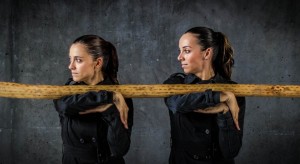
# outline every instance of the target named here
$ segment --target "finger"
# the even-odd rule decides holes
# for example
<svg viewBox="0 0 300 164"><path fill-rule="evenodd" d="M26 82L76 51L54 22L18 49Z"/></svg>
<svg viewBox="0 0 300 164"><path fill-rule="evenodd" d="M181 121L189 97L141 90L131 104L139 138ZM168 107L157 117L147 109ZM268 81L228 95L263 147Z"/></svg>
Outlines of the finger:
<svg viewBox="0 0 300 164"><path fill-rule="evenodd" d="M112 106L112 104L107 104L103 109L102 111L106 111L108 108Z"/></svg>
<svg viewBox="0 0 300 164"><path fill-rule="evenodd" d="M238 124L238 119L234 119L234 122L238 130L240 130L239 123Z"/></svg>
<svg viewBox="0 0 300 164"><path fill-rule="evenodd" d="M223 114L226 114L229 110L228 106L227 108L226 106L223 111Z"/></svg>
<svg viewBox="0 0 300 164"><path fill-rule="evenodd" d="M196 109L198 110L194 110L194 112L206 114L215 114L221 112L221 110L215 109L206 110L204 109Z"/></svg>
<svg viewBox="0 0 300 164"><path fill-rule="evenodd" d="M98 110L96 109L90 109L92 110L88 110L81 112L79 112L80 115L92 113L96 113L94 112Z"/></svg>
<svg viewBox="0 0 300 164"><path fill-rule="evenodd" d="M106 110L111 106L113 105L111 104L105 104L107 105L102 105L97 107L93 109L90 109L85 111L79 112L80 115L92 113L102 112Z"/></svg>
<svg viewBox="0 0 300 164"><path fill-rule="evenodd" d="M120 112L120 117L121 121L125 128L126 128L126 125L124 117L124 113L122 112Z"/></svg>
<svg viewBox="0 0 300 164"><path fill-rule="evenodd" d="M193 111L199 113L204 113L205 114L210 112L208 110L198 109Z"/></svg>
<svg viewBox="0 0 300 164"><path fill-rule="evenodd" d="M85 111L83 112L79 112L80 115L91 113L89 111Z"/></svg>
<svg viewBox="0 0 300 164"><path fill-rule="evenodd" d="M126 110L124 114L124 120L125 124L124 124L126 129L128 129L128 110Z"/></svg>
<svg viewBox="0 0 300 164"><path fill-rule="evenodd" d="M235 120L238 130L240 130L238 119L239 117L239 112L240 110L238 106L238 109L236 113L236 119Z"/></svg>
<svg viewBox="0 0 300 164"><path fill-rule="evenodd" d="M128 129L128 125L126 116L125 115L124 113L123 115L122 119L122 123L123 123L125 128Z"/></svg>
<svg viewBox="0 0 300 164"><path fill-rule="evenodd" d="M204 110L200 109L196 109L198 110L194 110L194 112L200 113L204 113Z"/></svg>
<svg viewBox="0 0 300 164"><path fill-rule="evenodd" d="M234 119L234 122L238 130L240 130L238 119L238 115L239 111L237 111L236 113L235 111L235 115L233 119Z"/></svg>
<svg viewBox="0 0 300 164"><path fill-rule="evenodd" d="M124 111L120 112L120 117L121 121L126 129L128 129L127 118L127 114L126 110L122 110Z"/></svg>
<svg viewBox="0 0 300 164"><path fill-rule="evenodd" d="M124 115L124 125L127 130L128 128L128 112L129 110L125 102L123 103L125 103L124 106L124 111L123 109Z"/></svg>

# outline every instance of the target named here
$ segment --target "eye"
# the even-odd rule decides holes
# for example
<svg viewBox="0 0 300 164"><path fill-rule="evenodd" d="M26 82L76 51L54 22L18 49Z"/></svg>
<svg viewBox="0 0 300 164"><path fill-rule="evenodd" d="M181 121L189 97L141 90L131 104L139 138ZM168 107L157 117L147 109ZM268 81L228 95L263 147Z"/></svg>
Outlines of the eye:
<svg viewBox="0 0 300 164"><path fill-rule="evenodd" d="M83 61L81 59L77 58L74 60L78 63L81 63Z"/></svg>
<svg viewBox="0 0 300 164"><path fill-rule="evenodd" d="M191 52L190 50L185 49L184 52L185 53L187 54Z"/></svg>
<svg viewBox="0 0 300 164"><path fill-rule="evenodd" d="M76 56L75 55L74 60L76 63L81 63L82 61L82 59L80 57Z"/></svg>

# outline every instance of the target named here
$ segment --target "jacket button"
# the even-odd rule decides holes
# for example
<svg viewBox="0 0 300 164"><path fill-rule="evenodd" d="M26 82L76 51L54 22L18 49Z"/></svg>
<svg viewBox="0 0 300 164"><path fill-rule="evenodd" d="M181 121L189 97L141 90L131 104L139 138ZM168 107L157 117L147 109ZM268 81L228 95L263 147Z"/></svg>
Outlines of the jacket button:
<svg viewBox="0 0 300 164"><path fill-rule="evenodd" d="M92 137L92 142L95 143L96 142L96 138L94 137Z"/></svg>
<svg viewBox="0 0 300 164"><path fill-rule="evenodd" d="M84 139L82 138L80 138L80 143L84 144L82 143L84 143Z"/></svg>
<svg viewBox="0 0 300 164"><path fill-rule="evenodd" d="M199 156L197 155L193 155L193 158L197 160L199 159Z"/></svg>
<svg viewBox="0 0 300 164"><path fill-rule="evenodd" d="M207 134L211 133L210 132L209 129L206 129L205 132Z"/></svg>

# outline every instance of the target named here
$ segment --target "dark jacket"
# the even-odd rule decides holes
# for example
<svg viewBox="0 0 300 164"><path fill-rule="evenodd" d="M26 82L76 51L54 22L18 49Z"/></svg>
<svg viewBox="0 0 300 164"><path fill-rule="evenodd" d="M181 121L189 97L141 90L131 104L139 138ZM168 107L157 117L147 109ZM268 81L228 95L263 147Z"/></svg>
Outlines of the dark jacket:
<svg viewBox="0 0 300 164"><path fill-rule="evenodd" d="M171 96L164 99L169 111L171 126L171 152L169 160L169 164L176 164L223 163L234 163L234 158L238 153L242 145L243 128L243 124L245 109L245 97L237 97L238 104L240 109L239 118L240 131L237 130L235 126L230 112L223 114L204 114L192 112L196 109L202 109L213 106L220 103L220 92L214 92L210 90L206 90L205 92L201 92ZM171 75L164 83L167 84L200 84L198 85L209 83L230 83L234 84L235 82L226 80L218 75L209 80L202 80L192 74L186 75L179 73Z"/></svg>
<svg viewBox="0 0 300 164"><path fill-rule="evenodd" d="M113 97L112 92L106 91L99 91L97 92L91 91L84 94L78 94L64 97L54 100L54 104L56 109L59 114L61 126L61 134L63 142L63 163L66 164L96 163L115 164L125 163L123 157L129 149L131 131L133 123L133 104L131 99L126 99L126 102L129 108L128 119L128 130L124 128L119 116L119 112L114 104L105 111L101 113L94 113L82 115L78 113L105 104L113 103ZM97 85L108 85L115 84L109 79L107 78ZM65 85L84 85L84 83L79 83L69 80Z"/></svg>

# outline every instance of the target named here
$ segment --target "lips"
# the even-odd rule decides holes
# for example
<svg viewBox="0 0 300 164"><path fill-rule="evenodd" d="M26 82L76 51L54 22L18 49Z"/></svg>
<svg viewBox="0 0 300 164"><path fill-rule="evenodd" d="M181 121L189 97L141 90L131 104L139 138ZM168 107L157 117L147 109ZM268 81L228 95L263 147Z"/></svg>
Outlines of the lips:
<svg viewBox="0 0 300 164"><path fill-rule="evenodd" d="M188 65L186 64L181 64L182 68L186 67Z"/></svg>

